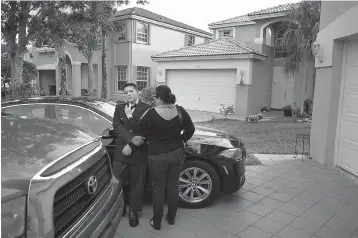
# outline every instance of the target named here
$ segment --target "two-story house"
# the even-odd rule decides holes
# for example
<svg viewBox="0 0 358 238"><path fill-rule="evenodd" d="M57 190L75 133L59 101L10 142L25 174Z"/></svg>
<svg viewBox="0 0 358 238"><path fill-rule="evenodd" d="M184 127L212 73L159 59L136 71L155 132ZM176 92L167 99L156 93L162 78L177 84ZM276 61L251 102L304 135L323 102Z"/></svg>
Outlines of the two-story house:
<svg viewBox="0 0 358 238"><path fill-rule="evenodd" d="M210 28L213 32L213 40L202 44L152 56L153 61L158 62L158 83L165 83L172 87L173 91L178 97L178 103L189 109L218 112L222 105L234 105L236 114L242 116L258 113L262 107L280 109L286 105L296 104L302 110L304 98L313 98L314 62L304 62L299 73L292 77L286 77L282 72L283 61L288 54L288 49L280 44L285 27L289 20L287 16L292 4L286 4L253 12L246 15L232 18L209 24Z"/></svg>
<svg viewBox="0 0 358 238"><path fill-rule="evenodd" d="M124 9L117 12L114 17L116 27L116 31L110 32L107 37L106 46L107 86L108 98L119 99L123 99L123 85L128 82L134 82L141 89L147 86L152 86L156 85L157 69L157 64L151 60L151 56L158 53L184 47L202 43L211 39L213 34L207 32L138 7ZM64 47L64 51L66 55L66 75L67 87L73 96L77 96L81 94L81 89L88 89L88 63L84 56L79 52L74 44L67 42ZM46 90L49 88L59 88L61 73L59 69L57 55L54 48L42 47L44 48L34 48L33 53L33 60L39 71L38 84ZM94 71L95 85L97 96L100 96L102 81L102 71L101 50L94 52L94 61L93 65Z"/></svg>

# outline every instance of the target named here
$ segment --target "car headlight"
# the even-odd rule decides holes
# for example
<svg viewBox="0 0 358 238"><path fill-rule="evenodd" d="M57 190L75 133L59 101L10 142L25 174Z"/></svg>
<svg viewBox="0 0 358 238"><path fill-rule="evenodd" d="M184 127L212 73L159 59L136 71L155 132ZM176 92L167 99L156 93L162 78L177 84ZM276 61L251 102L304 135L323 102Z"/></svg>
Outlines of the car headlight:
<svg viewBox="0 0 358 238"><path fill-rule="evenodd" d="M23 197L19 197L15 199L7 201L2 203L1 210L1 237L19 237L25 234L25 217L26 211L25 213L26 205L26 198L24 195Z"/></svg>
<svg viewBox="0 0 358 238"><path fill-rule="evenodd" d="M230 159L238 160L242 159L243 155L242 150L241 148L236 148L234 149L227 149L219 153L219 157L220 156Z"/></svg>

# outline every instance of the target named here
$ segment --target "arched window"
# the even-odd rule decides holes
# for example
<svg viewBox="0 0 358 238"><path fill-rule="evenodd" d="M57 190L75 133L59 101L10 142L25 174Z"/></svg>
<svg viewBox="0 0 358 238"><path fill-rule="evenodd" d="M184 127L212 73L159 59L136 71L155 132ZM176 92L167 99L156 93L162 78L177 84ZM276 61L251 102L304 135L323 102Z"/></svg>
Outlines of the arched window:
<svg viewBox="0 0 358 238"><path fill-rule="evenodd" d="M136 26L136 32L137 42L141 42L148 43L148 39L149 33L148 24L137 21Z"/></svg>
<svg viewBox="0 0 358 238"><path fill-rule="evenodd" d="M287 29L287 24L289 23L282 23L275 26L275 40L274 42L275 58L283 58L287 57L295 50L296 46L294 46L283 44L282 39L283 41L283 36Z"/></svg>

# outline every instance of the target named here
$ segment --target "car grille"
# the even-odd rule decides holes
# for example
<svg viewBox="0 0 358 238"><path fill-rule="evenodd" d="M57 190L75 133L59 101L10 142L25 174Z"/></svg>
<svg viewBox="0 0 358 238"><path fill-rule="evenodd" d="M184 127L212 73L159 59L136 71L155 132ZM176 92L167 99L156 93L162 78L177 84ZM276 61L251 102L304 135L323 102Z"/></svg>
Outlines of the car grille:
<svg viewBox="0 0 358 238"><path fill-rule="evenodd" d="M90 168L74 179L59 189L54 196L53 214L54 220L54 227L55 237L60 237L87 211L101 194L103 190L107 187L111 179L111 171L108 157L106 155L99 161ZM87 190L87 186L88 180L93 176L95 176L97 180L97 187L96 192L91 195Z"/></svg>

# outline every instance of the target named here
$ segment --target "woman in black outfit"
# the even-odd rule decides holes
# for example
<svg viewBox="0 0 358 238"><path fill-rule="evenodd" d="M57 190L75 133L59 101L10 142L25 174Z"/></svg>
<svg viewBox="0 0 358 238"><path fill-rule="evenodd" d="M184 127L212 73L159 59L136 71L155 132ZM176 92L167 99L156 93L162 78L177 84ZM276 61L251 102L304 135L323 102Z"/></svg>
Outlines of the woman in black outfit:
<svg viewBox="0 0 358 238"><path fill-rule="evenodd" d="M159 230L161 226L161 222L163 215L163 207L165 200L165 190L167 190L168 210L166 217L167 222L171 225L174 225L178 202L178 184L179 176L183 166L185 156L184 149L184 143L193 136L195 129L192 120L184 108L173 106L176 100L175 95L171 93L171 89L168 86L163 85L156 87L156 94L155 99L157 107L148 109L141 119L139 125L148 143L149 165L149 169L152 178L153 194L153 217L150 222L152 227Z"/></svg>

